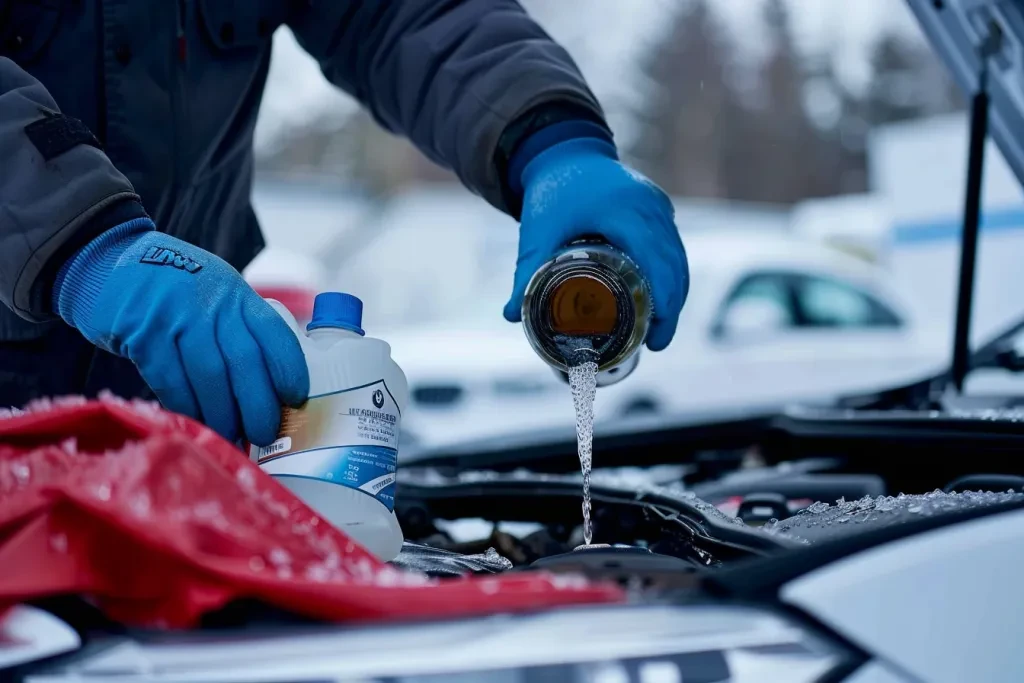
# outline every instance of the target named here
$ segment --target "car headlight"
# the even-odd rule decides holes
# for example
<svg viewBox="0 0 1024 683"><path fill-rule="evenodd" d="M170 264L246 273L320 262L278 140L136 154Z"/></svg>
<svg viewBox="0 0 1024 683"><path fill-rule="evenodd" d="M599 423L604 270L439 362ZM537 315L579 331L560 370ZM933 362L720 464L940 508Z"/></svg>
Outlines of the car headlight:
<svg viewBox="0 0 1024 683"><path fill-rule="evenodd" d="M729 681L733 683L812 682L851 661L843 650L779 616L752 608L724 606L660 606L576 608L535 614L399 626L294 628L288 632L267 633L164 635L122 642L98 653L25 677L28 683L117 680L122 683L202 681L208 683L361 682L428 683L561 681L587 683L680 683L694 681Z"/></svg>

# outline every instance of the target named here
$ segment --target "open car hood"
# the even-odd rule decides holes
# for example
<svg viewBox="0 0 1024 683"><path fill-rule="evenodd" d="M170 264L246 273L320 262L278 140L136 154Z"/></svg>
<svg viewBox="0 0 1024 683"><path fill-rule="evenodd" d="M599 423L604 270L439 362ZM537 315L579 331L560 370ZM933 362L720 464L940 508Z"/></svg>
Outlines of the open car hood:
<svg viewBox="0 0 1024 683"><path fill-rule="evenodd" d="M930 43L965 93L977 91L981 57L986 42L996 35L998 39L988 74L988 87L991 101L989 131L1018 179L1024 182L1024 138L1019 134L1024 128L1024 26L1024 5L1016 0L907 0Z"/></svg>

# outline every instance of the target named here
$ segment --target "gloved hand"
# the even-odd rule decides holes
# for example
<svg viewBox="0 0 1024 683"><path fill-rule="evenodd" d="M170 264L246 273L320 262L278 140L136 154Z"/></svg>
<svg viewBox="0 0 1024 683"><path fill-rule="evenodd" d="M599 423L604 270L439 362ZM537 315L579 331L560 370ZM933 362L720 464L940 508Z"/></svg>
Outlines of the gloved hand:
<svg viewBox="0 0 1024 683"><path fill-rule="evenodd" d="M132 220L102 234L71 258L59 272L54 289L54 308L64 320L100 348L132 360L165 408L200 420L231 442L243 434L252 443L263 447L277 438L282 403L299 406L308 397L309 379L304 356L296 336L280 316L242 278L237 271L213 254L155 230L152 222L146 218Z"/></svg>
<svg viewBox="0 0 1024 683"><path fill-rule="evenodd" d="M654 315L646 343L653 352L664 349L672 339L689 286L689 273L686 255L674 219L674 208L663 191L642 175L620 163L613 144L606 140L593 137L583 137L559 142L536 155L526 165L521 176L524 193L518 257L512 295L504 310L505 319L519 323L524 295L528 282L537 269L568 243L583 236L597 234L632 258L651 286Z"/></svg>

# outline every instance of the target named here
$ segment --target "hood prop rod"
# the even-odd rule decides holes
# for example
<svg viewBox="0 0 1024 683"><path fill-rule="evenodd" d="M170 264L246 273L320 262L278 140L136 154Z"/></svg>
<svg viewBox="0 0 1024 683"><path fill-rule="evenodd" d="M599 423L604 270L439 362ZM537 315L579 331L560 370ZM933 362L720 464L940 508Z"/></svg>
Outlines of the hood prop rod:
<svg viewBox="0 0 1024 683"><path fill-rule="evenodd" d="M994 22L989 26L989 34L981 46L977 88L971 99L970 136L961 244L961 252L951 375L952 383L957 393L962 394L965 379L970 369L970 327L975 280L985 145L987 136L990 100L988 90L989 59L1000 49L1002 34L999 25Z"/></svg>

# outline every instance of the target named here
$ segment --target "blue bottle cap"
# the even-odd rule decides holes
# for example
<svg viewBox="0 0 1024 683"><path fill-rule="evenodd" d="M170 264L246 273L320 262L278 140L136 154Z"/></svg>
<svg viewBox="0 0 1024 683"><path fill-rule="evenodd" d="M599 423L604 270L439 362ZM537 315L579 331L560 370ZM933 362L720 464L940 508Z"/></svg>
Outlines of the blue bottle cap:
<svg viewBox="0 0 1024 683"><path fill-rule="evenodd" d="M360 299L350 294L338 292L324 292L315 296L312 318L306 327L307 331L323 328L331 328L344 329L364 335L364 331L361 327L361 321L363 304Z"/></svg>

